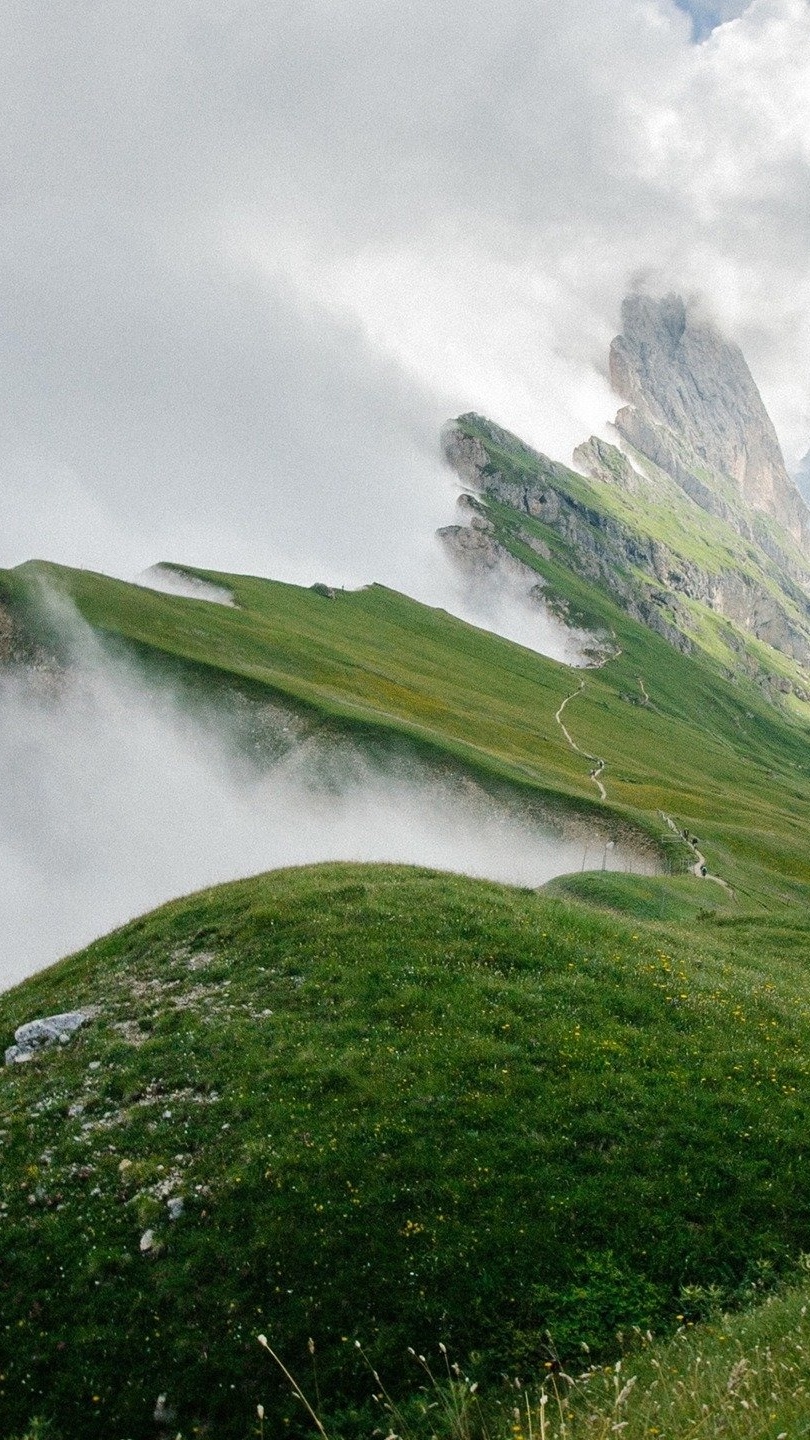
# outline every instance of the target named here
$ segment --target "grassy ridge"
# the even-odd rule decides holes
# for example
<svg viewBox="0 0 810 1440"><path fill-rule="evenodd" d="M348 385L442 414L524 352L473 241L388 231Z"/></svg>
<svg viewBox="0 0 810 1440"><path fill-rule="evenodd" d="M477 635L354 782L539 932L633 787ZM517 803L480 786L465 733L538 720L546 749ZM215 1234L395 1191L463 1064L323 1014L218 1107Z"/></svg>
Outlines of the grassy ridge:
<svg viewBox="0 0 810 1440"><path fill-rule="evenodd" d="M184 1435L196 1423L241 1440L259 1398L280 1422L289 1403L254 1351L261 1330L300 1371L310 1335L318 1345L323 1407L340 1431L367 1425L352 1414L367 1392L348 1343L357 1335L396 1386L406 1347L444 1344L482 1374L542 1364L546 1327L563 1353L609 1345L617 1327L672 1323L685 1283L716 1284L726 1297L745 1292L765 1263L779 1270L810 1244L808 923L801 918L659 922L621 918L580 903L401 867L331 866L282 872L209 891L165 907L0 997L0 1027L7 1040L19 1021L79 1004L99 1004L100 1014L69 1046L0 1073L2 1288L0 1434L22 1429L32 1413L50 1413L66 1437L85 1435L93 1414L100 1433L147 1437L154 1396L165 1390L180 1407ZM661 881L688 906L704 893L698 881ZM182 1196L184 1213L172 1222L166 1201Z"/></svg>
<svg viewBox="0 0 810 1440"><path fill-rule="evenodd" d="M329 600L313 591L265 580L198 572L234 591L239 609L158 594L93 574L50 566L26 566L0 576L0 594L29 597L43 581L70 596L86 620L106 636L135 648L168 673L190 663L211 683L249 685L362 735L399 737L494 780L526 787L539 796L634 824L653 836L662 835L661 809L699 834L711 868L723 874L748 905L772 907L803 898L810 873L804 838L794 813L810 799L807 726L770 706L752 683L730 684L705 658L681 656L662 639L624 615L602 592L571 575L563 565L532 559L577 612L615 635L622 652L602 669L585 673L585 689L569 703L565 723L582 749L607 758L608 807L598 805L587 759L570 748L554 718L561 701L575 690L582 674L376 585Z"/></svg>

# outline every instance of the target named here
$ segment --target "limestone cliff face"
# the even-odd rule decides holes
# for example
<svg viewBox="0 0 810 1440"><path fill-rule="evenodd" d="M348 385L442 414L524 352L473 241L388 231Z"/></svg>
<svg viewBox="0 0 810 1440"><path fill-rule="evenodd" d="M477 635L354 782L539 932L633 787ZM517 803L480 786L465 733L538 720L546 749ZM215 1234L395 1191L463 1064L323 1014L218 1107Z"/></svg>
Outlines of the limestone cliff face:
<svg viewBox="0 0 810 1440"><path fill-rule="evenodd" d="M810 450L804 456L800 463L794 478L796 485L806 504L810 504Z"/></svg>
<svg viewBox="0 0 810 1440"><path fill-rule="evenodd" d="M576 495L576 475L482 417L469 414L444 431L444 452L464 483L485 500L492 499L540 522L564 542L569 565L580 575L605 587L628 613L687 654L692 648L693 617L683 601L695 601L736 624L741 638L749 633L806 668L810 666L810 602L804 589L762 554L762 564L745 572L722 565L712 571L598 505L596 492L592 503ZM462 507L471 523L466 527L449 527L438 534L455 558L470 575L510 574L514 563L486 516L485 502L462 496ZM635 471L618 448L594 437L575 452L580 470L601 482L642 495L657 482ZM526 531L520 540L547 558L548 546ZM805 687L792 687L805 699Z"/></svg>
<svg viewBox="0 0 810 1440"><path fill-rule="evenodd" d="M695 606L723 617L732 624L722 632L735 669L746 666L771 689L792 689L804 700L810 693L810 511L786 470L777 437L741 351L673 294L659 300L636 294L624 300L623 331L610 348L612 384L625 402L616 420L617 445L595 436L574 451L575 472L546 457L480 415L463 416L444 433L445 453L466 487L542 525L560 540L569 567L606 588L627 611L684 652L701 642ZM469 533L447 529L441 538L469 573L508 567L500 534L485 530L480 512ZM780 652L798 667L795 684L747 643L749 636ZM542 544L537 527L510 523L522 546Z"/></svg>
<svg viewBox="0 0 810 1440"><path fill-rule="evenodd" d="M771 515L802 548L810 547L810 513L786 471L776 433L740 349L723 338L715 327L695 316L676 294L657 299L633 293L622 306L623 333L613 341L610 354L610 377L615 390L627 404L617 416L617 427L626 440L673 476L700 506L730 520L736 495L745 507ZM730 497L723 494L723 480L732 482Z"/></svg>
<svg viewBox="0 0 810 1440"><path fill-rule="evenodd" d="M566 543L573 568L585 578L604 584L630 614L663 636L676 648L688 654L692 643L684 632L688 625L673 588L663 588L662 576L670 576L673 564L664 548L622 525L618 520L573 498L568 489L571 472L564 466L533 450L493 423L477 416L466 416L444 430L444 453L462 480L474 490L546 525ZM468 573L494 570L505 554L504 548L491 533L449 526L437 534ZM522 535L523 542L547 558L548 548L531 535ZM462 427L470 419L481 428L481 435L471 435ZM648 571L651 583L635 580L633 571ZM499 464L492 461L489 444L503 459Z"/></svg>

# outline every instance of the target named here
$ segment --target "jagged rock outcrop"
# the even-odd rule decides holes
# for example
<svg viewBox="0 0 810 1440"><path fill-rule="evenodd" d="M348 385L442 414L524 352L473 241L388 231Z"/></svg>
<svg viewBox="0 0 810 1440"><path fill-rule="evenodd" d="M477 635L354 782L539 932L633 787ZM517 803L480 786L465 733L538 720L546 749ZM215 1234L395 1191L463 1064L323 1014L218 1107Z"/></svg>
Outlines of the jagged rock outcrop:
<svg viewBox="0 0 810 1440"><path fill-rule="evenodd" d="M626 456L614 445L593 435L589 440L576 448L572 456L575 467L586 475L612 485L616 485L631 494L640 494L651 489L650 479L636 471Z"/></svg>
<svg viewBox="0 0 810 1440"><path fill-rule="evenodd" d="M616 443L594 436L573 452L577 473L537 452L491 422L475 415L463 416L444 433L445 454L466 486L540 523L563 542L566 561L578 574L607 588L632 617L642 621L682 651L688 651L702 626L694 603L732 622L738 629L723 642L765 686L802 695L807 686L787 681L778 664L771 669L745 642L746 633L788 657L800 667L810 668L810 512L786 471L776 434L741 351L677 296L654 299L634 293L623 303L623 334L613 341L610 358L611 379L626 404L616 417ZM480 512L469 532L445 530L443 538L467 569L509 570L501 534L485 533ZM523 545L544 543L536 527L525 525L512 532Z"/></svg>
<svg viewBox="0 0 810 1440"><path fill-rule="evenodd" d="M445 431L445 454L471 488L545 524L565 542L569 563L582 576L605 586L632 617L641 621L684 653L691 651L692 616L682 600L699 602L800 664L810 666L810 604L802 589L782 575L779 592L769 587L766 580L725 566L713 573L663 543L575 496L576 475L480 416L465 416ZM447 528L439 534L467 571L509 574L515 562L499 541L479 502L461 497L465 508L473 517L472 526ZM594 438L575 453L581 468L596 478L636 493L648 483L647 477L637 474L625 456L608 442ZM540 550L543 542L525 532L520 539ZM806 624L789 614L790 602Z"/></svg>
<svg viewBox="0 0 810 1440"><path fill-rule="evenodd" d="M633 293L622 306L622 334L613 341L610 353L610 377L614 388L627 404L617 415L616 426L627 441L673 477L699 505L742 529L746 525L735 504L737 496L745 507L771 515L802 548L810 547L810 512L787 473L776 433L741 351L673 294L660 299ZM731 495L723 493L723 479L732 483Z"/></svg>
<svg viewBox="0 0 810 1440"><path fill-rule="evenodd" d="M456 422L448 422L442 433L442 447L446 458L462 482L474 489L481 489L481 476L490 460L483 442L479 437L471 435L463 431Z"/></svg>
<svg viewBox="0 0 810 1440"><path fill-rule="evenodd" d="M519 580L526 580L537 593L543 588L539 582L537 574L511 554L496 538L494 526L481 505L468 495L462 494L457 502L466 524L443 527L437 531L437 535L462 563L468 572L482 575L488 573L508 574ZM533 550L547 560L550 554L548 547L544 542L534 537L527 537L527 542Z"/></svg>
<svg viewBox="0 0 810 1440"><path fill-rule="evenodd" d="M458 499L458 507L468 523L443 527L436 533L447 551L481 596L486 596L488 586L494 584L500 594L507 590L514 601L563 625L570 641L570 662L584 666L601 666L614 652L615 648L607 633L584 630L571 622L567 602L548 592L546 585L535 570L511 553L498 537L495 526L487 516L483 505L471 495L463 494ZM550 549L539 537L523 534L522 543L546 560L550 558Z"/></svg>

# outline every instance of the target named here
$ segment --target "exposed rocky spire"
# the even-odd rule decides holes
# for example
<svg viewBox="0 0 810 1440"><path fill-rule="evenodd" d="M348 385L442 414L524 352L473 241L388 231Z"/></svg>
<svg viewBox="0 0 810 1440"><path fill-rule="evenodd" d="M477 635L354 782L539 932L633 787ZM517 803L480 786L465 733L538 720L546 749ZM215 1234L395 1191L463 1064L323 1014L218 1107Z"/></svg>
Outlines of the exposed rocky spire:
<svg viewBox="0 0 810 1440"><path fill-rule="evenodd" d="M610 375L613 386L628 405L617 415L617 427L627 440L689 489L686 477L690 472L701 485L711 481L708 471L731 482L744 506L772 515L801 546L810 548L810 513L786 470L776 433L740 349L724 339L716 328L693 314L674 293L659 299L632 293L622 306L623 333L613 341L610 354Z"/></svg>

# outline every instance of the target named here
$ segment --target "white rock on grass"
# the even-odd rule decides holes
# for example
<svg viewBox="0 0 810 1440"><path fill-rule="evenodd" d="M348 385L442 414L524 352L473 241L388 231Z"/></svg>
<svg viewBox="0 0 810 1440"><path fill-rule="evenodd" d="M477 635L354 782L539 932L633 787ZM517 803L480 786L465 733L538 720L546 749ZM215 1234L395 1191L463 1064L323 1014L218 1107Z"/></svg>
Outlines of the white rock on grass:
<svg viewBox="0 0 810 1440"><path fill-rule="evenodd" d="M18 1027L15 1032L15 1044L5 1050L5 1064L23 1063L32 1059L41 1050L56 1044L67 1044L72 1034L92 1017L91 1012L78 1010L32 1020Z"/></svg>

